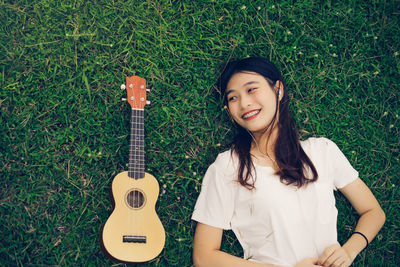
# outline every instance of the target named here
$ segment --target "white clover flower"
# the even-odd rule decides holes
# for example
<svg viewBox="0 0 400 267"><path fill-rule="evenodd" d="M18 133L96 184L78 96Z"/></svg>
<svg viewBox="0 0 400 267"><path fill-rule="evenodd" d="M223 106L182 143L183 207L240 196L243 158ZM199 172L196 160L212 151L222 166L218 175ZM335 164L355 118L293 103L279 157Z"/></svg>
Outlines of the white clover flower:
<svg viewBox="0 0 400 267"><path fill-rule="evenodd" d="M287 33L289 35L291 35L292 34L290 30L288 30Z"/></svg>
<svg viewBox="0 0 400 267"><path fill-rule="evenodd" d="M198 174L195 172L193 172L193 175L196 176Z"/></svg>
<svg viewBox="0 0 400 267"><path fill-rule="evenodd" d="M188 159L190 157L187 155L185 155L185 158Z"/></svg>
<svg viewBox="0 0 400 267"><path fill-rule="evenodd" d="M336 53L333 53L332 56L334 57L338 57Z"/></svg>
<svg viewBox="0 0 400 267"><path fill-rule="evenodd" d="M261 7L259 6L256 8L259 10L261 10Z"/></svg>
<svg viewBox="0 0 400 267"><path fill-rule="evenodd" d="M374 36L374 39L377 40L379 38L376 36Z"/></svg>
<svg viewBox="0 0 400 267"><path fill-rule="evenodd" d="M386 110L383 115L383 116L387 116L388 114L388 112Z"/></svg>
<svg viewBox="0 0 400 267"><path fill-rule="evenodd" d="M390 129L394 128L394 125L392 123L389 127Z"/></svg>
<svg viewBox="0 0 400 267"><path fill-rule="evenodd" d="M333 44L329 44L329 47L333 47Z"/></svg>
<svg viewBox="0 0 400 267"><path fill-rule="evenodd" d="M318 57L319 56L316 52L316 54L314 54L314 57Z"/></svg>
<svg viewBox="0 0 400 267"><path fill-rule="evenodd" d="M275 5L273 5L270 7L274 9L275 7Z"/></svg>
<svg viewBox="0 0 400 267"><path fill-rule="evenodd" d="M293 49L296 49L297 47L298 46L293 46Z"/></svg>
<svg viewBox="0 0 400 267"><path fill-rule="evenodd" d="M245 10L247 8L244 4L241 8L241 10Z"/></svg>

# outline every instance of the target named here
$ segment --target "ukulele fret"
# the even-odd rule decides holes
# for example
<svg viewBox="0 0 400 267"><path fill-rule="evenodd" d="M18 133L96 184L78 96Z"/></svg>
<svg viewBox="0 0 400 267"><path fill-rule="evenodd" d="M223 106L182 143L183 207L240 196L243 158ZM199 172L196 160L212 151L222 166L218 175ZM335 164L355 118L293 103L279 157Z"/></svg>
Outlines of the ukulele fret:
<svg viewBox="0 0 400 267"><path fill-rule="evenodd" d="M145 177L145 162L144 139L144 110L138 109L132 109L131 124L130 140L129 151L129 161L128 176L135 179L140 179Z"/></svg>

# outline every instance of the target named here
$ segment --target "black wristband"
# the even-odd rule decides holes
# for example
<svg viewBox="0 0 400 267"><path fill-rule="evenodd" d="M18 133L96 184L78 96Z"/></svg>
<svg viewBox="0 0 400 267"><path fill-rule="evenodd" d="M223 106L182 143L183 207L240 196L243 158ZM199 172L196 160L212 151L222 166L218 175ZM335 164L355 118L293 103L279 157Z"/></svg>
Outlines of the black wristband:
<svg viewBox="0 0 400 267"><path fill-rule="evenodd" d="M360 235L365 239L366 243L366 244L365 248L363 250L366 248L367 248L367 247L369 244L369 242L367 238L363 233L359 232L353 232L353 236L355 234L359 234Z"/></svg>

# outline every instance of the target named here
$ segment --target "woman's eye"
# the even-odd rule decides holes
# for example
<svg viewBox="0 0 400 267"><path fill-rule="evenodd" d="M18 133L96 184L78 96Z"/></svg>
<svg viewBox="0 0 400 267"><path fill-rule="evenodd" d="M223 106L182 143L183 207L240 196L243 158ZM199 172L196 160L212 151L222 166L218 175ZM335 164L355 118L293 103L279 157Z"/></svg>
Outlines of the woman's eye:
<svg viewBox="0 0 400 267"><path fill-rule="evenodd" d="M247 91L250 92L251 92L257 89L258 88L251 88Z"/></svg>
<svg viewBox="0 0 400 267"><path fill-rule="evenodd" d="M228 97L228 101L231 101L236 100L236 96L230 96L232 97Z"/></svg>

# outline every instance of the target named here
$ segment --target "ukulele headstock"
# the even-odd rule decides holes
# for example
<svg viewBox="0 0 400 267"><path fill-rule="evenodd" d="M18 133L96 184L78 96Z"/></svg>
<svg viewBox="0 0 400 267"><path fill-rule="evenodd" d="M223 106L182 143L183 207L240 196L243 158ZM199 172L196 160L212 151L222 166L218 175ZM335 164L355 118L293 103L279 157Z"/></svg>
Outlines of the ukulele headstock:
<svg viewBox="0 0 400 267"><path fill-rule="evenodd" d="M122 89L126 89L127 95L127 101L130 105L132 109L144 109L145 105L150 103L150 102L146 100L146 94L149 90L150 89L146 89L146 81L145 79L138 76L130 76L126 77L126 83L122 85L121 86Z"/></svg>

